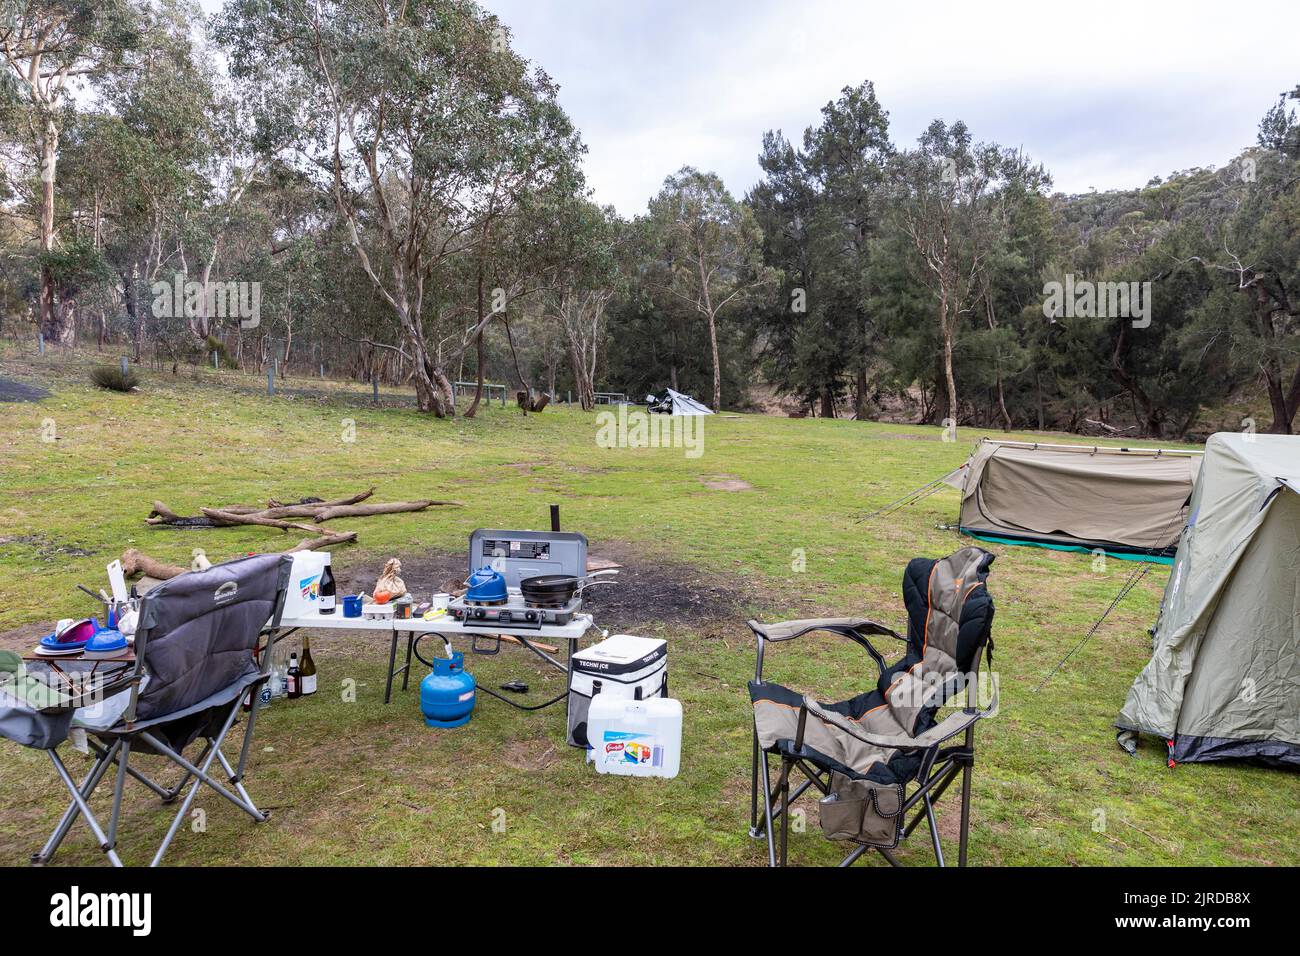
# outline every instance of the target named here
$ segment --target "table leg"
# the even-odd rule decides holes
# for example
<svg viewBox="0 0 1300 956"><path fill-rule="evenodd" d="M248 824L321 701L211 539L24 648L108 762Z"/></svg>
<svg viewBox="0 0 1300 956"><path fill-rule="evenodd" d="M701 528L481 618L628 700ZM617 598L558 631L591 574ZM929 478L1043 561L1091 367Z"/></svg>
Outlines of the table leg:
<svg viewBox="0 0 1300 956"><path fill-rule="evenodd" d="M398 633L395 629L392 633L390 648L390 653L384 702L386 704L390 703L398 639Z"/></svg>
<svg viewBox="0 0 1300 956"><path fill-rule="evenodd" d="M578 638L571 638L568 642L567 660L566 661L567 668L565 704L566 706L566 736L568 732L567 728L570 726L569 713L571 694L567 693L568 689L572 688L573 684L572 680L573 674L573 662L574 654L577 649L578 642Z"/></svg>
<svg viewBox="0 0 1300 956"><path fill-rule="evenodd" d="M413 631L407 633L407 641L405 663L403 673L402 690L406 691L408 687L410 669L412 661L412 652L415 634Z"/></svg>

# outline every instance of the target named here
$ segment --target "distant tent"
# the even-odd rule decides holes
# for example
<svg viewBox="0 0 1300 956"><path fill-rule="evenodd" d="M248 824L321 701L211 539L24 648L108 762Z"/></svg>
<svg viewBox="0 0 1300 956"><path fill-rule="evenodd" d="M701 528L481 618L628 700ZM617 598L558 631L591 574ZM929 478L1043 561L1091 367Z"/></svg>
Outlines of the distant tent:
<svg viewBox="0 0 1300 956"><path fill-rule="evenodd" d="M653 395L646 396L650 412L677 415L709 415L713 414L711 409L689 396L671 389L666 389L663 398L657 398Z"/></svg>
<svg viewBox="0 0 1300 956"><path fill-rule="evenodd" d="M1120 743L1132 753L1138 732L1153 734L1168 742L1170 760L1190 762L1245 758L1281 765L1300 766L1300 547L1300 437L1222 433L1211 436L1192 498L1190 517L1178 548L1155 630L1154 656L1135 680L1117 720Z"/></svg>
<svg viewBox="0 0 1300 956"><path fill-rule="evenodd" d="M1185 510L1202 457L1200 452L984 440L979 443L965 466L959 522L961 532L982 540L1076 551L1100 549L1120 558L1154 558L1169 563L1182 528Z"/></svg>

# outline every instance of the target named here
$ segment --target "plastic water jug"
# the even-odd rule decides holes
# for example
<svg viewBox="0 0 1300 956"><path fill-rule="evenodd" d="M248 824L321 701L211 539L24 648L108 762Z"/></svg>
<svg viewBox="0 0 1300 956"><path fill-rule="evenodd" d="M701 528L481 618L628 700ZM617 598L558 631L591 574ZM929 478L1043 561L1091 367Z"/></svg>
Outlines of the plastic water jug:
<svg viewBox="0 0 1300 956"><path fill-rule="evenodd" d="M598 772L625 775L675 777L679 771L681 746L682 708L679 701L671 698L652 698L640 700L598 694L592 699L588 716L587 737L590 746L589 755Z"/></svg>

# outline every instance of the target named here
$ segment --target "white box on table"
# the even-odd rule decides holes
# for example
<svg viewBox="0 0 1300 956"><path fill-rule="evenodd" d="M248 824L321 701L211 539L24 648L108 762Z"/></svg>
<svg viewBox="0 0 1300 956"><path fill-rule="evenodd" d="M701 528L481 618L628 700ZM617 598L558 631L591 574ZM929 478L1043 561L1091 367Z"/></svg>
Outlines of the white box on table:
<svg viewBox="0 0 1300 956"><path fill-rule="evenodd" d="M319 609L319 592L321 576L324 570L331 562L331 553L323 551L302 551L292 553L293 561L288 591L282 617L292 619L318 614Z"/></svg>

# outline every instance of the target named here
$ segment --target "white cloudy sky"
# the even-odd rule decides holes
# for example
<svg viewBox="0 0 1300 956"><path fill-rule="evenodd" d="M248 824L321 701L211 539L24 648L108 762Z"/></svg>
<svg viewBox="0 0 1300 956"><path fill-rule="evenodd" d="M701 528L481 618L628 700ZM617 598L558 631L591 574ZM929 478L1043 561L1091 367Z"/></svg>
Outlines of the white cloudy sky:
<svg viewBox="0 0 1300 956"><path fill-rule="evenodd" d="M511 27L515 49L544 67L561 85L560 98L588 144L587 175L598 201L612 203L626 216L641 212L666 175L685 164L716 171L741 196L760 176L756 159L763 130L780 128L795 141L843 86L871 79L890 118L894 142L909 146L931 118L965 119L976 138L1022 147L1052 171L1056 188L1067 192L1139 186L1155 176L1194 166L1222 165L1253 140L1258 119L1279 94L1300 84L1300 58L1291 53L1300 30L1300 2L1282 0L1153 2L1149 0L1075 0L1069 3L821 0L479 0ZM199 0L210 12L221 0Z"/></svg>
<svg viewBox="0 0 1300 956"><path fill-rule="evenodd" d="M1049 166L1057 188L1068 192L1142 185L1154 176L1197 165L1221 165L1253 140L1258 119L1279 94L1300 84L1300 57L1274 54L1300 36L1300 3L1100 2L1048 3L894 2L820 0L479 0L511 26L515 48L544 67L561 85L561 101L582 131L589 150L586 173L599 201L613 203L625 216L640 212L665 175L686 163L717 171L738 196L756 182L761 132L778 127L795 140L843 86L871 78L890 117L894 142L909 146L931 118L964 119L978 138L1021 147Z"/></svg>

